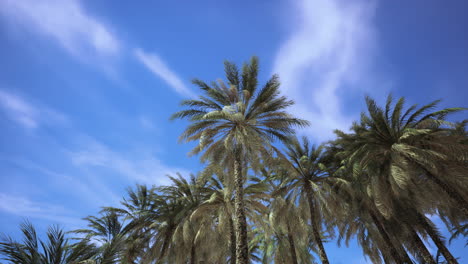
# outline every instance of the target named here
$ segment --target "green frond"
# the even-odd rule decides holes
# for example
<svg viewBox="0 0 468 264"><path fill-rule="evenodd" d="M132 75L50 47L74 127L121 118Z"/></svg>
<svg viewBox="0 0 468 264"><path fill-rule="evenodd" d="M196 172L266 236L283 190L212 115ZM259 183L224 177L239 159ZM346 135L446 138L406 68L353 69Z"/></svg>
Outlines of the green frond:
<svg viewBox="0 0 468 264"><path fill-rule="evenodd" d="M230 84L236 86L234 87L239 87L240 82L239 77L239 72L238 68L235 64L228 61L226 61L224 62L225 70L226 78L227 78Z"/></svg>

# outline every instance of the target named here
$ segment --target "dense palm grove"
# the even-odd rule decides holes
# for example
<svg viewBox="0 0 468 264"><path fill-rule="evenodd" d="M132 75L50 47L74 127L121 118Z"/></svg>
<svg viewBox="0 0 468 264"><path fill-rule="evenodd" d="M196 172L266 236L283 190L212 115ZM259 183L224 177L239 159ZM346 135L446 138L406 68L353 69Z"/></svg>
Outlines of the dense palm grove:
<svg viewBox="0 0 468 264"><path fill-rule="evenodd" d="M196 175L175 175L168 186L152 186L138 185L129 189L119 208L105 207L98 216L87 216L88 228L66 232L52 226L42 241L29 221L20 225L25 239L19 242L3 236L0 246L0 255L9 263L188 263L192 264L231 263L239 264L256 263L330 263L324 242L335 241L340 244L356 239L366 257L373 263L459 263L447 248L447 243L431 219L435 215L441 218L454 236L466 237L468 228L468 134L464 127L468 121L448 122L447 115L466 109L454 108L435 110L438 101L419 107L415 105L406 108L404 98L395 100L389 95L384 106L378 106L372 98L366 98L367 110L351 127L350 132L336 131L336 139L321 145L314 145L306 138L296 138L294 129L310 125L305 121L291 115L285 110L294 103L280 94L278 76L273 76L260 88L257 82L258 60L254 57L240 69L229 61L225 63L226 81L207 83L194 79L204 94L197 99L182 101L183 110L174 114L171 118L188 120L189 124L179 139L184 142L199 142L190 154L199 154L205 168ZM432 241L438 249L437 255L431 255L424 241Z"/></svg>

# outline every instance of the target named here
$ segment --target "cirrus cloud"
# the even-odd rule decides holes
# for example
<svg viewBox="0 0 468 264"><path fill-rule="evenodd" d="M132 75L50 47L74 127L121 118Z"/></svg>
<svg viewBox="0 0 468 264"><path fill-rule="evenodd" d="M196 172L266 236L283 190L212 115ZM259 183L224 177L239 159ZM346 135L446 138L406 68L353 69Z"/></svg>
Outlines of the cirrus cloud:
<svg viewBox="0 0 468 264"><path fill-rule="evenodd" d="M166 83L178 93L183 96L194 97L194 94L184 83L177 75L176 73L172 71L162 59L156 54L152 53L148 53L140 49L135 49L134 53L137 59L150 71L158 77L165 81Z"/></svg>
<svg viewBox="0 0 468 264"><path fill-rule="evenodd" d="M10 22L54 39L69 52L77 57L110 56L114 56L118 54L121 49L121 43L106 25L94 17L86 13L79 1L75 0L4 0L0 11Z"/></svg>
<svg viewBox="0 0 468 264"><path fill-rule="evenodd" d="M47 107L33 104L24 98L15 93L5 90L0 90L0 108L3 109L7 116L12 120L16 122L25 128L29 129L33 129L39 127L39 125L46 123L63 123L67 122L67 117L60 113Z"/></svg>

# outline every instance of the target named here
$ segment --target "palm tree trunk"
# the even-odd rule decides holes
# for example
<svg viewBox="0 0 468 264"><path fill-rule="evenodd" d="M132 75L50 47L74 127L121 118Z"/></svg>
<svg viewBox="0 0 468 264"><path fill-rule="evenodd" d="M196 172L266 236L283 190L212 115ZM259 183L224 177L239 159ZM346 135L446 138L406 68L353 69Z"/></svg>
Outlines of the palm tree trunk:
<svg viewBox="0 0 468 264"><path fill-rule="evenodd" d="M196 262L196 251L194 241L193 242L191 247L190 260L190 264L195 264Z"/></svg>
<svg viewBox="0 0 468 264"><path fill-rule="evenodd" d="M236 241L236 264L248 264L249 261L248 252L247 223L245 214L244 199L243 180L242 169L240 165L240 159L236 156L234 163L235 192L235 209L236 219L235 223Z"/></svg>
<svg viewBox="0 0 468 264"><path fill-rule="evenodd" d="M455 201L457 202L458 206L460 206L460 210L466 215L464 216L468 216L468 203L458 191L453 188L449 185L442 181L441 180L426 169L424 169L428 178L436 184Z"/></svg>
<svg viewBox="0 0 468 264"><path fill-rule="evenodd" d="M398 240L393 240L394 243L393 244L396 248L398 252L402 255L403 263L407 264L411 264L415 263L413 261L408 254L407 250L405 248L402 243L399 243ZM390 225L389 223L385 223L382 216L380 215L377 216L381 219L381 223L384 223L384 227L388 230L390 229Z"/></svg>
<svg viewBox="0 0 468 264"><path fill-rule="evenodd" d="M416 232L411 228L413 227L409 227L411 234L411 239L416 247L418 249L419 253L427 264L437 264L424 244Z"/></svg>
<svg viewBox="0 0 468 264"><path fill-rule="evenodd" d="M315 204L313 199L312 188L309 181L306 178L305 183L305 190L306 192L309 205L311 222L312 228L312 234L314 241L317 245L318 246L319 256L323 264L329 264L329 261L323 245L322 240L320 234L320 227L316 220L316 217L314 217L315 213Z"/></svg>
<svg viewBox="0 0 468 264"><path fill-rule="evenodd" d="M382 259L383 257L384 264L391 264L393 263L386 254L382 254Z"/></svg>
<svg viewBox="0 0 468 264"><path fill-rule="evenodd" d="M419 221L421 225L429 235L444 257L447 260L448 264L458 264L458 262L446 247L441 239L438 234L434 231L433 227L429 224L425 216L424 216L418 212L417 214L418 220Z"/></svg>
<svg viewBox="0 0 468 264"><path fill-rule="evenodd" d="M231 252L230 264L236 264L236 237L234 224L232 219L230 215L229 219L229 223L230 241L230 254Z"/></svg>
<svg viewBox="0 0 468 264"><path fill-rule="evenodd" d="M374 209L370 208L369 213L376 226L380 233L385 243L390 250L390 253L395 262L399 264L402 263L407 263L411 264L413 262L408 258L410 257L406 254L407 260L406 257L404 262L402 258L399 253L398 255L398 250L396 249L387 232L381 221L383 219L379 219L376 214L373 210Z"/></svg>
<svg viewBox="0 0 468 264"><path fill-rule="evenodd" d="M296 252L294 239L292 235L289 223L287 223L288 234L287 234L290 247L292 262L292 264L298 264Z"/></svg>

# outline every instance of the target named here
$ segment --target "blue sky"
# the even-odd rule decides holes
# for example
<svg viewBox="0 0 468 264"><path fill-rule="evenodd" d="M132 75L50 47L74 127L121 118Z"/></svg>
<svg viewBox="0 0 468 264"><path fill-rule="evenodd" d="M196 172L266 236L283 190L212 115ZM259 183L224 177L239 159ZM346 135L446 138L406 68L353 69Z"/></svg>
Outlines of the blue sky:
<svg viewBox="0 0 468 264"><path fill-rule="evenodd" d="M408 103L423 103L442 98L442 106L467 106L468 88L468 2L463 0L369 1L365 0L229 1L220 0L184 1L136 1L86 0L0 0L0 232L14 234L21 219L27 217L42 230L50 223L57 223L71 229L82 225L80 218L97 212L100 206L117 204L127 187L136 183L167 184L166 174L195 172L201 168L196 157L190 158L186 155L193 145L176 143L186 123L168 121L170 115L177 110L179 101L199 94L189 81L195 77L209 81L223 77L222 61L228 59L241 64L255 54L261 59L261 80L265 81L272 73L280 73L283 92L297 102L291 112L311 121L311 127L300 131L318 142L330 139L334 128L346 130L364 108L364 95L371 95L381 102L389 92L407 98ZM349 248L338 248L332 243L327 243L332 263L365 263L360 250L354 244ZM458 241L450 246L456 256L463 256L463 241ZM464 112L454 118L468 118Z"/></svg>

